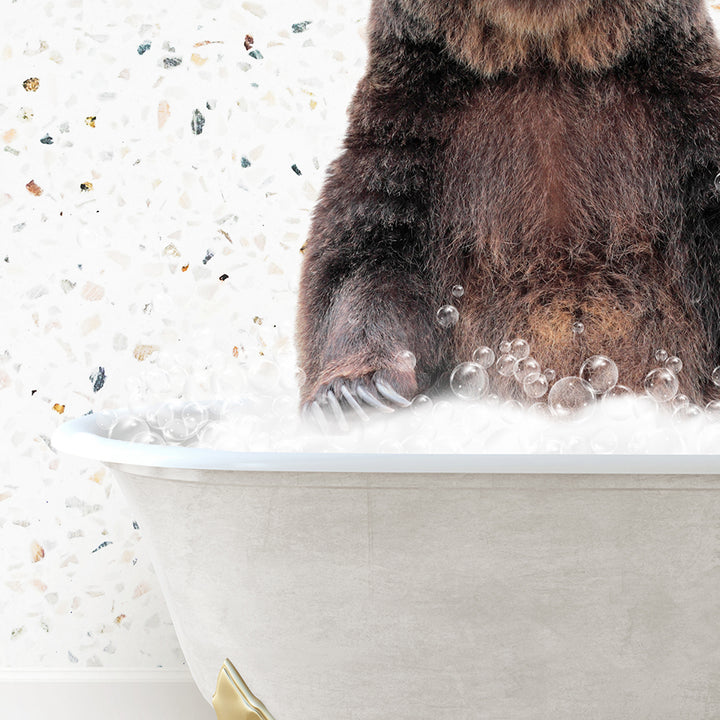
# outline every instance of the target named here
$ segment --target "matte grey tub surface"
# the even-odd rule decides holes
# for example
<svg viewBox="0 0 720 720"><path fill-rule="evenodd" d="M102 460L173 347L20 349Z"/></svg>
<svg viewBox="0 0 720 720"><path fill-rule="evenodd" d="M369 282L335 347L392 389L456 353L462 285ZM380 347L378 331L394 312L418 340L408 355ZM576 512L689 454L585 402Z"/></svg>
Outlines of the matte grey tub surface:
<svg viewBox="0 0 720 720"><path fill-rule="evenodd" d="M63 425L52 439L56 449L109 464L154 549L156 569L184 652L200 690L210 700L223 659L230 658L254 693L278 720L531 720L623 719L718 720L720 710L720 456L485 455L351 455L238 453L138 445L102 438L91 415Z"/></svg>

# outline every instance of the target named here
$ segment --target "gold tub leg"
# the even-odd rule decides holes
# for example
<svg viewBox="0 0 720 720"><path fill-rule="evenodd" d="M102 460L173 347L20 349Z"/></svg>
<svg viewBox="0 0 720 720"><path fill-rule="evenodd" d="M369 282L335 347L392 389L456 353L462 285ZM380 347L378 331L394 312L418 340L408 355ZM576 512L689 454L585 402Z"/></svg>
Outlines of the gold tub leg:
<svg viewBox="0 0 720 720"><path fill-rule="evenodd" d="M212 701L218 720L275 720L261 701L257 699L249 689L229 659L226 660L219 674L216 689Z"/></svg>

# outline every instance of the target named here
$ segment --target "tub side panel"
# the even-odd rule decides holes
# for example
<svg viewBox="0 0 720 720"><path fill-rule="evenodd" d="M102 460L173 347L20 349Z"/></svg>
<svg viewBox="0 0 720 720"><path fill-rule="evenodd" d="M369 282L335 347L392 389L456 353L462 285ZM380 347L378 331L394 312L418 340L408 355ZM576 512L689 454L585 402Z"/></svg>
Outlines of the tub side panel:
<svg viewBox="0 0 720 720"><path fill-rule="evenodd" d="M231 658L249 686L279 720L375 720L386 715L400 720L435 720L441 714L461 720L488 718L575 720L579 717L668 720L718 718L720 707L720 493L711 490L563 489L462 487L242 486L165 482L128 475L119 479L129 501L140 506L141 529L154 544L160 579L187 658L202 693L209 698L224 657Z"/></svg>

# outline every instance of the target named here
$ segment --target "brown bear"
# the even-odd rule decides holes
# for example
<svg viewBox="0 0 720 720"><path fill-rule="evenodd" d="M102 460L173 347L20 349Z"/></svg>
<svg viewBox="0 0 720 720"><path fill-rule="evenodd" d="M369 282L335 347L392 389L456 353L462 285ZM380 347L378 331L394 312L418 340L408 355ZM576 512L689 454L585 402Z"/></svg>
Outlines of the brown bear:
<svg viewBox="0 0 720 720"><path fill-rule="evenodd" d="M681 358L680 391L699 403L711 396L710 372L720 361L720 191L714 186L720 163L720 50L703 0L373 0L369 28L369 61L350 107L343 153L331 166L315 211L303 261L297 325L298 360L307 377L300 392L304 406L315 402L337 413L370 405L394 407L437 383L456 363L469 360L475 347L525 337L542 366L555 369L558 377L576 374L585 357L600 353L616 360L622 382L639 391L660 347ZM437 322L437 309L451 301L459 307L459 321L448 329ZM497 391L511 393L513 385L500 377ZM408 349L418 358L414 368L402 358ZM462 285L465 294L455 302L450 289Z"/></svg>

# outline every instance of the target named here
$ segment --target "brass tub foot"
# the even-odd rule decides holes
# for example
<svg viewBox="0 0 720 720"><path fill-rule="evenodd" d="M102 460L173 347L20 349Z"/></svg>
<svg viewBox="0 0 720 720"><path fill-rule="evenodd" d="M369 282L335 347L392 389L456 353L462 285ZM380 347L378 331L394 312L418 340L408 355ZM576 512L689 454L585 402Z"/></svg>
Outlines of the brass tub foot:
<svg viewBox="0 0 720 720"><path fill-rule="evenodd" d="M249 689L233 665L227 658L219 674L216 688L212 701L218 720L275 720L261 701L257 699Z"/></svg>

